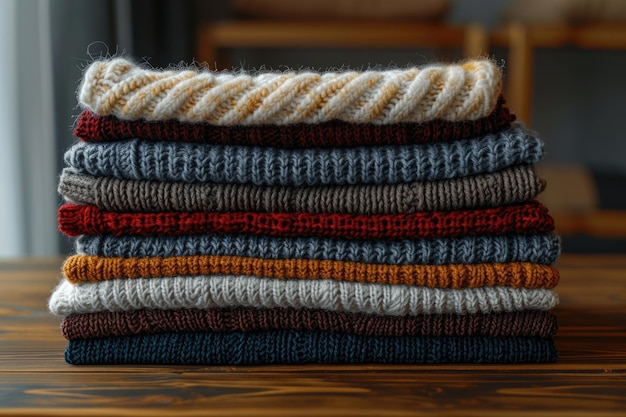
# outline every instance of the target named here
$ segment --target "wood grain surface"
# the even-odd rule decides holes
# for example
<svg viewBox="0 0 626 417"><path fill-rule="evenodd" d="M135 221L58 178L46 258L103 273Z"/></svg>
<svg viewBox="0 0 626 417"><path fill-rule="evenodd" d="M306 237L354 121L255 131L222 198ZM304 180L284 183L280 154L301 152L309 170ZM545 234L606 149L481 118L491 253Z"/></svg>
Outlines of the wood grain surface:
<svg viewBox="0 0 626 417"><path fill-rule="evenodd" d="M357 415L361 416L448 415L492 416L501 415L585 416L589 415L626 416L626 256L563 255L557 266L561 272L561 281L557 289L562 302L556 311L561 329L555 339L561 358L558 363L546 365L384 366L304 366L200 367L124 366L78 367L67 365L63 359L64 340L59 329L60 320L47 312L46 301L61 276L61 259L47 259L0 262L0 415L112 415L157 416L175 412L179 415L257 415L282 416Z"/></svg>

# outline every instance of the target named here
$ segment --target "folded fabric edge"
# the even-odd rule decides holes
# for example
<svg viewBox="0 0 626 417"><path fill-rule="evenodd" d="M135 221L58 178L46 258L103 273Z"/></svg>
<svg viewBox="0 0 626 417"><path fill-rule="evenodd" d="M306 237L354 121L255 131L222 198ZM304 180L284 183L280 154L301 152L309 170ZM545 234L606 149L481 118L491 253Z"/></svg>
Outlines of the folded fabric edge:
<svg viewBox="0 0 626 417"><path fill-rule="evenodd" d="M440 337L373 337L323 332L301 332L289 330L282 331L251 333L173 333L97 339L82 339L69 342L65 354L66 361L71 364L163 364L196 365L244 365L320 363L329 364L386 363L426 364L447 363L544 363L557 361L558 355L552 338Z"/></svg>

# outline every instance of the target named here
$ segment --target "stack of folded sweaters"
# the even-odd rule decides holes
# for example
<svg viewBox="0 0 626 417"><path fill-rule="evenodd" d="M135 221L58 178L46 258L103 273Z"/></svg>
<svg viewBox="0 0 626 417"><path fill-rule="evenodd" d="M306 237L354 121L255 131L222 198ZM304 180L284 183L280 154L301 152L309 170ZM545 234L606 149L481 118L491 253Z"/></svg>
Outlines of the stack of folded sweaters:
<svg viewBox="0 0 626 417"><path fill-rule="evenodd" d="M556 331L556 319L549 311L558 303L552 288L558 283L558 271L551 266L559 255L559 241L546 208L532 199L545 187L532 168L542 155L542 141L515 123L501 96L501 70L488 59L397 70L354 72L216 73L194 70L151 70L119 58L91 63L78 90L83 108L74 132L80 140L67 151L59 189L67 203L59 209L60 230L76 239L75 253L63 265L64 278L50 299L51 312L63 316L62 331L69 341L65 358L71 364L181 364L428 363L512 363L556 361L557 354L551 338Z"/></svg>

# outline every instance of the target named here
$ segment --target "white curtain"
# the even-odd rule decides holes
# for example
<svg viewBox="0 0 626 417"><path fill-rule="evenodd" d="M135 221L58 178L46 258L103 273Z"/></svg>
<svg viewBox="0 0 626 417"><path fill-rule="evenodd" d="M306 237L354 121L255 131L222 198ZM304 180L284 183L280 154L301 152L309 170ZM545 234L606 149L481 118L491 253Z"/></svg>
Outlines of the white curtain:
<svg viewBox="0 0 626 417"><path fill-rule="evenodd" d="M55 161L55 149L53 111L52 63L50 49L50 27L49 0L0 0L0 53L3 58L0 72L0 185L0 257L53 256L58 253L58 237L56 223L57 198L56 193L57 169Z"/></svg>
<svg viewBox="0 0 626 417"><path fill-rule="evenodd" d="M22 185L21 183L19 157L19 137L18 114L16 106L18 93L16 82L17 76L17 47L16 6L17 0L0 0L0 54L3 58L3 62L0 66L0 193L2 199L0 206L0 256L4 257L24 255L25 247L23 231L24 226Z"/></svg>

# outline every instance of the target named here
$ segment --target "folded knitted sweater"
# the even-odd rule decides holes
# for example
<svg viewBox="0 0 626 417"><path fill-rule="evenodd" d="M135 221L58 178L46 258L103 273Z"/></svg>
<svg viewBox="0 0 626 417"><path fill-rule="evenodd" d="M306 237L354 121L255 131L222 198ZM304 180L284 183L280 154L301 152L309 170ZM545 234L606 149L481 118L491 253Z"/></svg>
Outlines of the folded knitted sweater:
<svg viewBox="0 0 626 417"><path fill-rule="evenodd" d="M453 121L478 119L489 115L494 109L501 91L502 76L499 68L491 60L472 60L456 65L430 65L426 67L378 71L322 73L306 72L265 73L253 74L183 70L160 70L144 69L122 58L93 62L85 71L78 95L80 104L100 115L111 115L124 119L145 119L151 121L173 119L185 122L205 122L217 125L240 125L318 123L335 120L357 123L377 123L382 124L408 122L418 123L438 119Z"/></svg>
<svg viewBox="0 0 626 417"><path fill-rule="evenodd" d="M209 256L130 258L111 258L82 255L75 255L68 258L63 265L64 276L71 282L95 282L113 279L121 279L190 276L205 276L213 274L238 275L251 275L267 278L290 279L328 279L351 282L422 286L433 288L471 288L487 286L503 286L533 288L552 288L557 285L559 278L558 270L547 265L527 263L433 265L404 265L370 264L340 261L297 259L270 259L229 256Z"/></svg>
<svg viewBox="0 0 626 417"><path fill-rule="evenodd" d="M174 120L156 121L134 120L125 120L112 116L100 116L88 110L83 111L79 116L73 134L84 141L115 141L134 138L157 141L164 140L228 145L267 146L286 148L369 146L382 145L403 145L419 143L445 141L470 138L501 131L510 127L516 118L504 105L504 100L500 95L495 109L489 116L472 121L466 120L452 122L439 119L423 123L377 124L355 124L335 120L316 124L302 124L282 125L268 124L252 126L218 126L205 123L185 123Z"/></svg>
<svg viewBox="0 0 626 417"><path fill-rule="evenodd" d="M79 172L96 176L108 176L121 179L193 182L233 183L263 185L286 185L301 186L355 184L382 184L447 179L497 171L513 165L533 164L539 161L543 152L543 142L521 127L512 129L468 140L440 143L398 146L290 149L216 145L174 142L153 142L137 140L103 143L76 142L65 154L65 163Z"/></svg>
<svg viewBox="0 0 626 417"><path fill-rule="evenodd" d="M78 314L66 317L62 322L61 327L64 337L69 340L153 334L172 332L262 332L280 330L320 331L371 336L434 336L549 337L557 332L557 317L546 311L521 311L508 313L474 314L459 315L455 314L438 314L411 316L382 316L367 314L285 308L258 309L250 308L233 309L217 309L143 310Z"/></svg>
<svg viewBox="0 0 626 417"><path fill-rule="evenodd" d="M281 331L250 333L170 333L69 341L64 357L68 363L78 365L99 364L226 365L305 364L309 363L336 364L382 363L390 364L489 363L540 363L557 361L558 354L551 338L438 337L373 337L323 332L285 330Z"/></svg>
<svg viewBox="0 0 626 417"><path fill-rule="evenodd" d="M109 311L127 311L145 309L177 309L188 308L207 309L225 307L248 307L263 308L286 307L400 316L404 315L441 314L449 313L464 314L519 311L524 310L549 310L555 307L558 301L557 295L548 289L513 288L504 286L455 289L430 288L415 286L357 283L332 280L288 280L264 278L249 276L213 275L209 276L187 276L144 279L119 279L90 283L73 284L63 279L49 300L49 308L53 314L65 316L73 314Z"/></svg>
<svg viewBox="0 0 626 417"><path fill-rule="evenodd" d="M554 223L546 208L536 201L525 204L476 210L466 210L443 212L423 212L411 214L381 215L371 215L298 213L266 213L244 212L225 213L207 212L120 213L104 211L94 206L66 204L59 207L58 220L60 230L70 236L86 234L111 234L119 236L134 235L154 235L163 234L176 235L214 233L239 233L289 237L306 237L311 236L350 239L401 239L454 237L482 235L530 234L550 232L554 229Z"/></svg>
<svg viewBox="0 0 626 417"><path fill-rule="evenodd" d="M208 211L231 212L242 211L265 212L305 212L328 213L382 214L407 213L501 206L531 200L544 189L544 182L535 175L532 166L518 165L493 173L444 180L403 184L321 186L307 187L273 186L259 186L243 184L218 184L125 180L108 177L96 177L78 173L73 169L65 169L60 178L58 189L67 201L80 204L92 204L109 211L131 211L152 212L175 211Z"/></svg>
<svg viewBox="0 0 626 417"><path fill-rule="evenodd" d="M290 259L294 258L405 265L410 264L428 264L432 265L516 262L527 262L550 264L555 262L560 252L560 238L554 234L495 236L491 235L459 238L387 240L350 240L315 238L286 238L256 235L226 235L209 234L205 235L163 236L138 236L82 235L75 239L75 249L78 254L108 257L164 257L206 255L236 256L271 259Z"/></svg>

